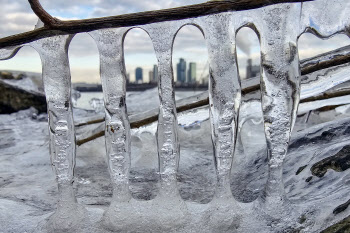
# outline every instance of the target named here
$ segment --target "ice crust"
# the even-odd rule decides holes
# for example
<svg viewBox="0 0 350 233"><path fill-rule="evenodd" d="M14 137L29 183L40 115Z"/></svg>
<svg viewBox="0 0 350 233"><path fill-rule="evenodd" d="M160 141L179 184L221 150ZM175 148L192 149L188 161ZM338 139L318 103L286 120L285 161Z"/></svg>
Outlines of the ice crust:
<svg viewBox="0 0 350 233"><path fill-rule="evenodd" d="M248 11L223 13L185 20L165 22L140 26L151 38L158 61L159 72L158 87L160 104L156 137L159 166L160 187L158 195L152 200L140 201L133 198L129 190L129 178L131 163L131 135L125 99L126 94L125 87L126 77L123 50L123 39L130 28L106 29L90 32L99 50L106 120L105 143L107 163L113 189L113 195L110 206L104 213L99 227L91 229L91 221L96 221L96 215L77 202L73 186L76 155L74 126L71 99L71 84L68 57L68 48L72 35L51 37L27 44L37 49L42 61L44 86L48 107L51 163L55 173L58 186L58 203L56 212L38 226L37 232L96 232L100 231L133 232L316 232L324 228L315 217L317 210L317 200L312 201L312 205L293 201L287 197L283 177L283 168L293 127L296 121L300 95L300 72L297 43L299 36L304 32L311 32L320 37L326 38L338 33L348 33L348 26L350 22L350 3L339 0L317 0L311 2L278 4ZM182 26L192 24L200 28L205 38L209 56L210 78L209 87L211 136L214 147L214 154L216 177L216 189L213 199L207 204L186 203L180 195L177 179L180 157L180 148L174 90L172 63L172 48L175 36ZM261 121L257 118L240 122L238 115L241 103L241 89L237 66L235 46L235 32L244 26L249 26L258 33L261 46L261 96L263 131L266 139L267 163L267 178L261 193L256 198L247 203L238 201L232 194L230 177L237 141L237 128L240 133L240 145L246 152L253 149L244 145L250 134L241 128L245 124L254 127ZM20 47L1 49L0 58L5 59L13 57ZM306 87L309 96L317 92L322 83L315 82ZM343 75L334 76L335 82L344 82ZM249 111L243 111L241 116L249 116Z"/></svg>

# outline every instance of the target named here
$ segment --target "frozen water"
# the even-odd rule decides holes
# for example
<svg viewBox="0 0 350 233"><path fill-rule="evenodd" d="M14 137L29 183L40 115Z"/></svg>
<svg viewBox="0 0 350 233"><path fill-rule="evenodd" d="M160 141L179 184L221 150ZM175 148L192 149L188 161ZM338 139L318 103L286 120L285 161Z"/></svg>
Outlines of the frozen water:
<svg viewBox="0 0 350 233"><path fill-rule="evenodd" d="M305 81L302 80L301 94L300 98L305 99L309 97L316 96L338 85L350 80L349 73L350 69L348 64L342 65L327 69L327 73L322 70L314 72L308 75L304 76Z"/></svg>
<svg viewBox="0 0 350 233"><path fill-rule="evenodd" d="M50 232L73 231L81 229L83 224L88 220L85 208L77 203L73 188L75 160L76 151L74 125L71 100L71 81L68 57L68 46L72 36L57 36L36 41L31 44L39 53L42 63L43 68L42 73L48 109L51 163L55 172L59 193L57 210L42 227Z"/></svg>
<svg viewBox="0 0 350 233"><path fill-rule="evenodd" d="M349 3L338 0L317 0L312 2L279 4L253 10L218 14L192 19L159 23L140 26L150 35L158 61L159 73L159 113L158 124L131 132L126 108L125 73L123 50L123 38L130 28L108 29L99 30L90 33L99 48L106 120L105 133L105 153L112 185L112 197L100 208L86 210L77 200L73 188L75 160L75 134L72 111L69 68L67 52L71 36L57 36L39 40L30 44L39 52L43 65L43 77L48 106L51 163L53 167L58 185L58 203L56 212L40 224L37 231L60 232L96 232L100 231L147 232L318 232L346 215L349 210L332 217L330 201L341 205L341 196L348 191L336 179L335 171L326 171L327 177L324 182L332 184L331 190L324 196L326 188L320 186L309 188L303 179L295 178L295 166L301 161L309 166L323 158L341 151L350 132L348 120L339 120L318 125L297 133L290 142L291 133L295 124L299 127L300 119L296 122L300 90L300 71L297 44L298 37L305 31L310 31L321 37L329 37L336 33L348 33L349 15ZM210 103L209 107L210 119L202 118L194 125L190 113L183 123L184 127L178 128L178 123L173 86L172 47L178 29L187 24L193 24L201 29L204 34L209 54L210 75L209 96ZM244 101L240 113L241 97L241 87L237 69L235 45L235 32L243 26L251 27L258 33L261 45L261 109L259 101ZM145 151L144 142L157 149L159 172L159 190L157 194L151 193L147 201L136 200L131 194L130 171L133 164L146 164L143 157L139 156L132 162L131 151L142 154L146 152L154 153L155 149ZM191 165L188 173L202 171L194 165L198 152L209 156L198 162L206 165L211 174L206 179L213 183L212 198L200 198L199 203L184 202L186 196L178 183L180 152L185 154L183 161ZM316 75L306 88L307 96L322 93L324 84L321 77ZM347 81L345 69L339 67L329 71L335 74L330 76L334 85ZM214 148L212 153L208 139L200 140L188 132L209 132L209 124ZM10 58L17 52L18 47L0 50L0 59ZM80 177L77 185L99 185ZM232 183L231 166L234 178L240 180L242 184ZM188 149L195 143L202 145L200 149ZM347 180L349 172L344 172L340 179ZM240 191L254 190L242 194L242 198L237 198ZM310 176L310 171L304 172L302 168L299 174ZM180 141L185 139L184 149L180 150ZM323 182L311 177L311 184ZM214 163L208 157L214 153ZM323 214L320 204L327 209ZM156 142L151 138L156 132ZM252 144L247 141L257 137ZM100 148L90 148L87 153ZM244 174L245 170L257 171ZM12 203L4 202L8 207Z"/></svg>

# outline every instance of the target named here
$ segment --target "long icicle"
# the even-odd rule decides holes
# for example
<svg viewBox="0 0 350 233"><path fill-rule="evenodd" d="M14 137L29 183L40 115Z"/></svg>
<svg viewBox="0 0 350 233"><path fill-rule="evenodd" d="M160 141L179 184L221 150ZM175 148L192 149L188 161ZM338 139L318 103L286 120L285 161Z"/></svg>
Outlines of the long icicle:
<svg viewBox="0 0 350 233"><path fill-rule="evenodd" d="M300 71L297 44L297 39L299 27L299 23L295 16L299 14L301 10L300 4L285 4L266 8L262 20L263 24L256 24L261 36L261 83L262 105L264 121L264 128L267 142L268 162L268 177L263 197L263 201L267 209L279 216L283 208L276 208L285 204L287 200L285 194L283 180L283 164L287 151L291 133L296 117L297 109L299 101L300 89L299 81Z"/></svg>
<svg viewBox="0 0 350 233"><path fill-rule="evenodd" d="M239 78L235 50L235 37L231 14L219 14L206 17L202 26L204 31L209 57L210 77L209 88L210 114L212 133L212 138L215 150L214 151L218 183L216 193L216 197L232 197L230 186L230 173L232 165L233 155L236 139L237 118L240 104L241 94L241 88Z"/></svg>
<svg viewBox="0 0 350 233"><path fill-rule="evenodd" d="M68 57L68 47L72 37L70 36L58 36L40 40L31 44L38 52L42 61L42 71L45 93L47 101L49 121L50 149L51 162L55 172L59 192L57 210L50 218L47 227L50 231L76 231L82 228L81 225L87 218L86 210L82 206L78 205L73 188L76 153L75 133L71 100L71 82L70 69Z"/></svg>
<svg viewBox="0 0 350 233"><path fill-rule="evenodd" d="M100 58L100 72L104 97L105 107L105 142L108 167L113 187L113 197L109 208L105 213L103 221L106 227L113 230L117 230L120 225L117 220L121 217L118 215L120 208L124 208L123 206L128 205L133 206L129 203L132 198L129 189L129 177L131 162L131 146L130 125L127 113L126 102L126 75L123 50L123 44L124 36L127 31L126 27L125 28L109 29L100 30L89 33L94 39L98 47ZM126 215L132 214L127 211L130 209L123 209Z"/></svg>
<svg viewBox="0 0 350 233"><path fill-rule="evenodd" d="M179 192L177 184L177 177L180 155L180 149L178 135L178 126L175 100L173 71L172 64L172 52L173 42L177 32L181 26L181 22L168 22L164 23L156 24L144 28L149 34L152 41L158 62L158 87L160 103L157 133L157 141L159 162L160 178L160 192L154 203L154 207L161 214L158 217L159 225L162 226L162 231L165 232L184 226L186 221L188 221L188 211L185 203L182 199Z"/></svg>

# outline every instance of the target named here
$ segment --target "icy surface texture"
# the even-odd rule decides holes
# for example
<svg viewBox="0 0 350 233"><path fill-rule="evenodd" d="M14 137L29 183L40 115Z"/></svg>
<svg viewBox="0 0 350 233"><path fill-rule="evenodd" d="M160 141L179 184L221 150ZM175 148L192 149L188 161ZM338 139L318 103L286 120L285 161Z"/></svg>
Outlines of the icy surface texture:
<svg viewBox="0 0 350 233"><path fill-rule="evenodd" d="M346 215L333 217L328 204L323 204L327 209L326 214L318 207L322 202L322 188L301 194L299 190L306 188L305 183L290 177L296 172L291 169L298 159L306 163L305 158L312 162L318 154L323 158L330 154L338 153L345 144L349 130L349 121L345 120L319 125L298 133L290 143L291 132L296 121L300 90L300 72L297 48L297 38L304 32L309 31L320 37L329 37L336 33L348 33L349 17L349 3L341 0L317 0L312 2L279 4L253 10L218 14L192 19L152 24L140 26L150 35L158 61L159 72L158 85L160 107L158 123L141 129L132 138L126 109L125 76L123 40L129 28L99 30L90 33L95 40L100 52L101 71L106 115L105 143L109 174L111 178L113 196L108 208L103 207L98 210L91 210L94 229L86 230L85 224L89 225L85 209L78 204L72 187L75 162L75 137L70 96L70 77L67 50L71 36L59 36L40 40L31 44L39 53L42 59L44 84L48 105L51 161L55 172L59 190L59 202L56 212L45 222L39 226L40 230L52 232L104 232L110 230L116 232L318 232ZM193 24L201 29L205 38L209 55L210 73L210 120L202 119L203 132L208 131L210 125L214 151L215 169L211 169L216 177L216 189L212 197L199 202L204 204L186 202L181 198L177 180L180 157L179 135L186 136L181 127L179 131L173 86L172 49L174 39L179 29L186 24ZM244 25L254 29L259 36L261 47L261 100L242 102L241 116L237 119L241 103L241 88L236 64L235 33ZM138 137L157 148L160 182L159 193L151 192L152 197L145 201L135 200L130 193L131 141ZM325 86L324 78L316 73L308 75L303 98L317 94L346 81L347 68L340 66L329 70L325 77L329 77L334 84ZM10 59L20 48L8 48L0 51L0 59ZM334 189L326 199L340 204L339 196L334 190L338 189L345 193L340 184L334 184ZM232 194L237 197L241 190L245 190L249 185L259 191L235 199ZM236 176L245 184L231 183L231 166ZM248 176L239 175L243 168L257 170ZM253 148L247 141L252 139L252 130L258 137ZM191 164L196 153L190 152L184 160ZM152 141L145 134L155 132L157 136L157 142ZM314 140L322 141L322 150L317 149ZM325 171L330 174L329 182L335 179L334 171ZM283 173L285 159L290 167ZM347 112L347 109L339 109L331 113ZM316 120L319 124L323 120L320 113ZM232 157L236 148L237 160ZM207 157L203 163L211 164ZM300 173L310 176L309 171ZM185 122L184 128L192 124ZM311 108L305 105L305 112ZM345 101L337 99L337 103ZM81 183L89 183L81 179ZM286 157L287 153L294 156ZM309 148L304 150L306 144Z"/></svg>
<svg viewBox="0 0 350 233"><path fill-rule="evenodd" d="M333 67L324 72L324 70L317 71L307 75L303 76L303 80L300 81L302 82L301 89L301 93L300 98L303 99L319 95L330 89L350 80L349 73L350 69L349 64L339 65L340 66Z"/></svg>
<svg viewBox="0 0 350 233"><path fill-rule="evenodd" d="M298 51L297 50L297 39L299 27L299 21L295 17L301 10L301 4L285 4L264 8L263 20L255 22L255 26L260 33L261 49L261 79L262 105L264 120L264 126L267 143L267 148L269 164L269 169L267 182L262 202L264 202L266 209L275 217L285 214L290 215L282 207L285 203L285 194L282 176L283 164L287 151L291 132L296 116L299 99L300 90L298 77L300 76Z"/></svg>
<svg viewBox="0 0 350 233"><path fill-rule="evenodd" d="M303 31L311 32L320 37L326 38L338 33L345 33L350 35L349 29L350 19L349 10L350 12L350 2L341 0L318 0L310 2L304 2L302 6L302 10L300 26L300 33L305 32Z"/></svg>
<svg viewBox="0 0 350 233"><path fill-rule="evenodd" d="M56 175L58 186L59 198L57 206L57 210L50 218L44 227L50 232L73 231L80 229L82 224L87 219L84 207L80 206L77 202L73 189L74 176L73 175L75 164L76 150L74 125L71 100L71 81L68 57L68 46L71 40L72 36L58 36L36 41L31 44L39 53L42 63L43 68L42 73L48 108L50 143L50 150L51 162Z"/></svg>
<svg viewBox="0 0 350 233"><path fill-rule="evenodd" d="M158 123L156 135L157 139L160 179L160 187L159 194L153 202L153 206L158 213L155 217L161 224L162 228L166 231L175 230L183 227L189 219L188 211L184 201L181 199L177 185L177 173L179 164L180 154L178 135L178 127L174 89L174 81L172 63L172 49L175 36L181 25L181 21L174 21L144 26L152 41L158 62L158 87L160 104L159 109Z"/></svg>
<svg viewBox="0 0 350 233"><path fill-rule="evenodd" d="M201 24L205 37L209 56L210 78L209 90L211 125L212 123L212 138L215 149L215 156L217 167L217 176L218 180L217 195L218 198L226 197L232 197L230 189L230 179L229 177L231 168L236 136L237 113L239 108L241 95L240 88L240 84L238 76L235 48L235 34L232 22L233 18L231 14L221 14L217 15L213 15L203 18ZM220 44L220 49L217 48Z"/></svg>
<svg viewBox="0 0 350 233"><path fill-rule="evenodd" d="M178 168L179 158L179 146L177 130L177 123L175 99L174 88L174 82L172 66L172 47L175 35L178 29L179 25L176 21L169 23L164 23L152 26L146 29L149 34L153 44L159 66L159 80L158 85L160 105L159 112L157 135L160 173L161 179L161 186L160 195L169 196L178 196L178 192L176 182L176 173Z"/></svg>
<svg viewBox="0 0 350 233"><path fill-rule="evenodd" d="M23 46L13 46L15 47L11 47L0 49L0 60L5 60L10 59L16 55L17 53Z"/></svg>
<svg viewBox="0 0 350 233"><path fill-rule="evenodd" d="M101 78L104 96L105 116L105 136L106 150L109 172L111 177L113 188L113 199L109 209L105 214L105 223L108 228L114 229L114 224L119 224L114 221L114 217L119 217L118 212L118 208L122 205L128 204L131 199L129 188L130 158L130 125L127 114L126 105L126 76L123 53L123 47L124 33L128 30L123 28L121 29L108 29L91 32L90 34L94 39L99 50L100 58L100 64ZM126 220L131 213L126 210L124 213Z"/></svg>
<svg viewBox="0 0 350 233"><path fill-rule="evenodd" d="M241 209L232 195L230 185L230 179L233 156L236 140L237 119L241 98L241 90L236 59L235 42L235 31L232 14L227 13L207 16L200 19L198 23L202 29L204 34L208 52L209 60L209 71L210 75L209 86L209 96L210 116L212 135L212 139L214 147L214 154L216 167L217 183L216 192L214 198L209 205L210 219L208 223L214 231L227 231L235 228L239 226Z"/></svg>

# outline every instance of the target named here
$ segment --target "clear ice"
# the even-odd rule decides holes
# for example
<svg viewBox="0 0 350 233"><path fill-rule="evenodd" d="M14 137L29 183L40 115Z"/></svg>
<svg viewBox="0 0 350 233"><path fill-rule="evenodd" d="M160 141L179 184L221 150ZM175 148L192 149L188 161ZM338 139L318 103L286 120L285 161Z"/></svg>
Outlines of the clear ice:
<svg viewBox="0 0 350 233"><path fill-rule="evenodd" d="M104 29L90 32L98 47L100 56L100 69L104 95L106 152L109 172L113 189L113 198L101 221L95 224L93 232L259 232L318 232L322 230L312 213L318 211L317 205L291 202L287 198L282 177L284 161L287 153L291 132L295 123L300 97L305 98L318 94L340 83L347 81L347 69L342 66L333 69L324 77L320 71L307 75L300 92L301 77L297 41L302 33L310 32L322 38L327 38L338 33L349 34L350 16L350 2L339 0L317 0L312 2L278 4L252 10L237 12L230 12L183 20L144 25L139 27L147 32L153 43L159 66L158 88L160 104L157 131L157 142L159 162L160 190L156 198L148 201L135 200L130 194L129 187L130 157L130 124L128 119L126 103L126 78L123 49L125 35L132 28ZM177 183L177 173L180 156L172 64L172 50L174 38L181 27L189 24L194 25L201 29L205 38L209 56L210 74L209 94L210 106L210 120L216 169L217 185L216 193L212 201L207 204L192 203L183 201L179 194ZM72 35L51 37L27 44L37 49L42 61L44 85L48 104L51 160L56 177L59 192L57 210L41 227L48 232L89 232L82 225L89 224L87 210L77 203L73 188L75 159L75 135L72 112L70 71L67 52ZM248 137L242 127L245 122L252 121L251 128L259 124L259 117L261 117L266 141L268 161L268 175L264 189L258 198L248 203L239 202L232 196L230 184L231 168L243 165L233 163L236 141L244 147L244 139ZM255 105L260 105L259 101L244 103L240 112L241 98L241 86L237 66L235 33L243 26L251 27L259 36L261 48L261 112L249 113L250 109L256 109ZM21 46L0 49L0 59L8 59L14 56ZM237 141L237 134L241 135Z"/></svg>

